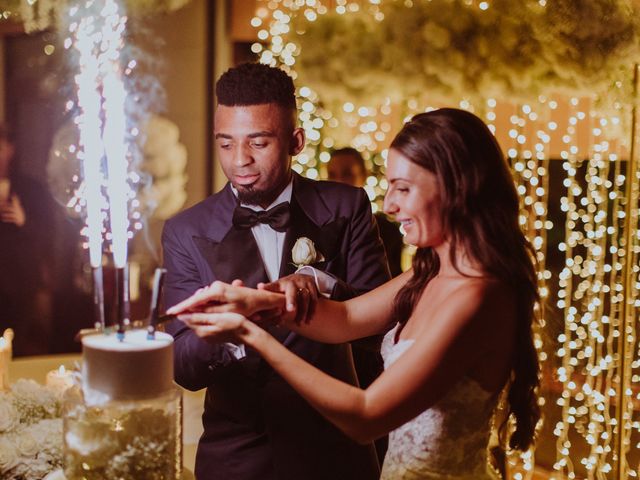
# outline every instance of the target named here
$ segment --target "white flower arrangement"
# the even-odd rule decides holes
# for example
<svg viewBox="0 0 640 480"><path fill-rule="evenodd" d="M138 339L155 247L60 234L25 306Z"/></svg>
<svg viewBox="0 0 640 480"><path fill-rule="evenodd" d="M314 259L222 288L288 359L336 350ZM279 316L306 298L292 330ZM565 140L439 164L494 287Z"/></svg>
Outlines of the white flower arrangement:
<svg viewBox="0 0 640 480"><path fill-rule="evenodd" d="M0 480L64 480L63 463L70 478L138 480L142 478L175 478L179 468L180 416L180 395L177 390L164 397L142 402L122 402L92 407L85 406L79 385L64 391L67 431L63 434L62 393L29 380L21 379L14 383L8 392L0 392ZM92 465L90 471L84 471L87 464ZM118 424L121 428L114 429L113 424Z"/></svg>
<svg viewBox="0 0 640 480"><path fill-rule="evenodd" d="M179 142L179 129L172 121L162 117L151 115L141 128L137 148L140 153L141 161L135 166L136 173L141 174L143 181L135 187L139 192L140 209L145 218L165 220L180 210L187 198L186 187L187 177L185 171L187 160L187 151L185 146ZM73 216L78 216L82 210L77 210L83 188L81 164L75 148L79 143L79 132L74 122L70 121L63 124L54 135L47 165L47 175L50 192L59 203L67 206L67 212Z"/></svg>
<svg viewBox="0 0 640 480"><path fill-rule="evenodd" d="M141 203L148 210L147 214L158 220L166 220L179 211L186 201L187 195L185 187L187 180L185 172L187 161L187 151L185 146L179 142L179 130L176 124L163 117L152 115L144 126L141 146L143 158L140 169L144 173L150 176L150 184L141 191Z"/></svg>
<svg viewBox="0 0 640 480"><path fill-rule="evenodd" d="M63 440L60 397L54 391L31 380L21 379L14 383L8 392L0 393L0 478L7 480L40 480L61 467L63 460L62 444Z"/></svg>
<svg viewBox="0 0 640 480"><path fill-rule="evenodd" d="M541 94L558 93L585 95L608 92L611 86L630 75L633 60L640 52L640 5L626 0L615 1L605 0L555 0L542 7L539 2L530 0L493 0L485 11L463 0L440 0L413 2L387 0L381 3L377 19L368 8L344 14L327 13L310 22L298 14L285 42L292 41L299 46L295 67L300 82L313 88L323 102L344 102L345 97L368 105L380 103L387 97L394 101L425 97L458 102L460 98L479 99L504 96L514 99L531 99Z"/></svg>

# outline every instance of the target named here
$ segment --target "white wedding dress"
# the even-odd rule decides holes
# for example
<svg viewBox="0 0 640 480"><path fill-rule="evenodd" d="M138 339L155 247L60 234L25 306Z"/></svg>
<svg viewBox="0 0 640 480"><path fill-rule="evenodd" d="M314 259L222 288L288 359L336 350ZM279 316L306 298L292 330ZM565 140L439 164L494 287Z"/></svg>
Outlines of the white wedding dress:
<svg viewBox="0 0 640 480"><path fill-rule="evenodd" d="M461 380L439 401L416 417L390 433L388 450L384 461L380 480L463 479L483 480L499 478L487 464L487 448L490 436L492 415L498 399L498 395L485 391L475 380L466 377ZM401 340L396 344L394 338L398 325L385 335L381 348L385 369L397 360L413 344L414 340Z"/></svg>

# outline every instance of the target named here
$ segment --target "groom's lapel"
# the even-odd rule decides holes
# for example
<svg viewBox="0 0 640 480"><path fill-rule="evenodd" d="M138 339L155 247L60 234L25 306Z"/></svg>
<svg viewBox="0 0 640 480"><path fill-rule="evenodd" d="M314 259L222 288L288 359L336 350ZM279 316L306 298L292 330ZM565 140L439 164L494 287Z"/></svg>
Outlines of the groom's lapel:
<svg viewBox="0 0 640 480"><path fill-rule="evenodd" d="M295 198L292 197L291 208L291 224L286 234L283 249L279 275L281 278L295 272L297 268L293 262L292 255L292 251L296 241L303 236L313 240L319 237L320 229L305 213L298 204Z"/></svg>
<svg viewBox="0 0 640 480"><path fill-rule="evenodd" d="M317 251L324 257L323 261L311 265L320 270L325 270L327 265L339 252L341 240L344 234L347 220L343 218L338 218L332 221L332 212L328 209L316 187L316 182L305 179L294 173L291 206L291 223L285 238L280 269L280 278L295 273L297 268L294 264L292 258L292 249L298 239L304 237L309 238L314 244ZM281 329L277 332L270 329L269 331L287 347L296 337L295 333Z"/></svg>
<svg viewBox="0 0 640 480"><path fill-rule="evenodd" d="M323 271L328 263L339 253L340 243L347 222L347 218L338 218L331 221L332 213L325 204L320 194L316 189L316 183L294 174L294 179L291 206L291 225L286 235L283 249L282 262L280 268L280 277L294 273L297 268L294 264L292 258L292 249L298 239L304 237L308 238L313 242L316 249L324 257L323 261L311 265Z"/></svg>
<svg viewBox="0 0 640 480"><path fill-rule="evenodd" d="M207 222L206 236L194 236L193 240L200 253L208 264L215 279L229 283L236 279L242 280L247 286L254 287L260 282L267 282L268 279L259 250L251 229L238 229L234 227L231 221L237 200L228 184L212 212L212 217L202 220Z"/></svg>
<svg viewBox="0 0 640 480"><path fill-rule="evenodd" d="M194 237L194 241L200 252L207 262L216 280L220 280L224 282L229 283L236 279L242 280L246 286L254 287L261 282L267 282L268 278L254 237L250 229L239 229L232 227L220 243L205 237Z"/></svg>

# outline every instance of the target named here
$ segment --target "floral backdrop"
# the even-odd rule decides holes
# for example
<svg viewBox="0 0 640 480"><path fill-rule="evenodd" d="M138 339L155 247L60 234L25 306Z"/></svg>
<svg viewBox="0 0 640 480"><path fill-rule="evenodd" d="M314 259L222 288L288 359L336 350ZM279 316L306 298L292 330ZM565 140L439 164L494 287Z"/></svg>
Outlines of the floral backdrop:
<svg viewBox="0 0 640 480"><path fill-rule="evenodd" d="M559 0L544 2L525 0L496 0L484 3L487 8L480 8L479 3L460 0L435 1L388 1L361 7L353 13L341 14L334 11L318 16L296 15L287 37L299 47L295 68L301 82L317 91L323 101L350 99L365 103L382 102L388 97L395 101L411 98L437 97L456 102L462 97L474 100L501 97L517 100L531 100L541 94L560 93L580 95L605 92L618 81L628 79L630 72L630 60L640 52L640 8L636 2L584 1Z"/></svg>

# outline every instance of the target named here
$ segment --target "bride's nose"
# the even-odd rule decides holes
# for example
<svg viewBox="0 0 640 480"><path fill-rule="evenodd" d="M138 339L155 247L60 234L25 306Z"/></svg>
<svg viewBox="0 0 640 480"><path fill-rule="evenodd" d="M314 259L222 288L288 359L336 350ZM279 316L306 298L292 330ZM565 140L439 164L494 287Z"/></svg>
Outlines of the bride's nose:
<svg viewBox="0 0 640 480"><path fill-rule="evenodd" d="M386 214L391 215L395 215L398 211L398 206L394 200L394 196L392 192L387 192L384 198L383 206L383 210Z"/></svg>

